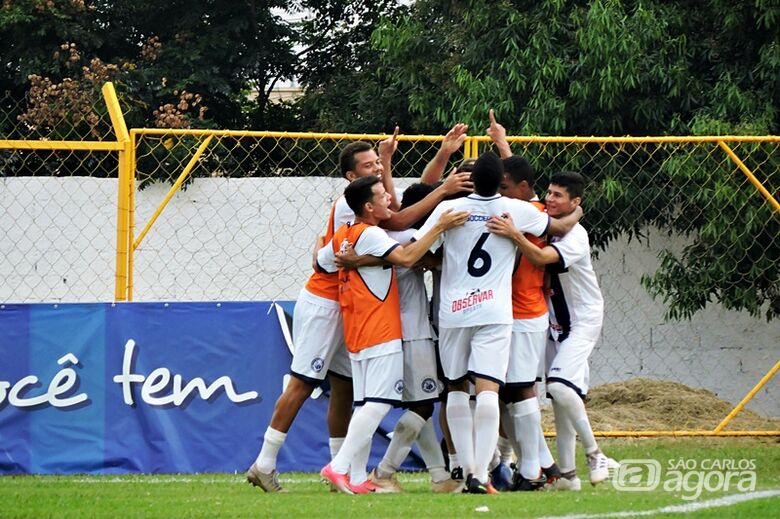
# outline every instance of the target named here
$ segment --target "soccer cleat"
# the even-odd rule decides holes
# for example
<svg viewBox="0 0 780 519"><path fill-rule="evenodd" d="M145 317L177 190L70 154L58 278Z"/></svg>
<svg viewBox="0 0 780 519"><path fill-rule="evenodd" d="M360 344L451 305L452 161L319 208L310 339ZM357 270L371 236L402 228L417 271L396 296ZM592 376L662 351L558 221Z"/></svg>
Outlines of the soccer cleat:
<svg viewBox="0 0 780 519"><path fill-rule="evenodd" d="M526 479L518 470L514 475L514 483L512 489L514 491L535 491L543 488L547 480L543 472L541 470L537 479Z"/></svg>
<svg viewBox="0 0 780 519"><path fill-rule="evenodd" d="M490 473L491 484L499 491L507 490L511 490L514 484L513 479L514 476L512 468L508 465L500 462Z"/></svg>
<svg viewBox="0 0 780 519"><path fill-rule="evenodd" d="M587 459L590 473L589 477L592 485L595 485L604 481L609 477L609 471L607 457L599 450L591 454L587 455Z"/></svg>
<svg viewBox="0 0 780 519"><path fill-rule="evenodd" d="M574 491L576 492L581 490L581 480L577 476L573 474L569 476L562 476L544 487L546 490L557 491Z"/></svg>
<svg viewBox="0 0 780 519"><path fill-rule="evenodd" d="M607 467L610 473L610 475L620 467L620 463L616 460L612 458L608 457L606 457L607 465Z"/></svg>
<svg viewBox="0 0 780 519"><path fill-rule="evenodd" d="M372 481L366 480L362 483L357 485L349 484L350 490L355 494L366 494L370 493L379 492L378 488Z"/></svg>
<svg viewBox="0 0 780 519"><path fill-rule="evenodd" d="M343 493L350 494L355 494L350 487L348 474L340 474L333 471L330 464L328 464L320 470L320 475L329 482L333 488Z"/></svg>
<svg viewBox="0 0 780 519"><path fill-rule="evenodd" d="M449 478L442 481L438 482L431 481L431 491L434 493L459 493L463 491L464 487L464 482L461 480L457 480Z"/></svg>
<svg viewBox="0 0 780 519"><path fill-rule="evenodd" d="M543 473L546 479L545 488L552 484L561 477L561 473L559 467L554 462L550 467L542 468Z"/></svg>
<svg viewBox="0 0 780 519"><path fill-rule="evenodd" d="M275 469L268 473L264 473L259 470L255 464L253 464L246 473L247 481L253 485L259 487L266 492L277 493L288 493L287 489L283 488L278 481L278 473Z"/></svg>
<svg viewBox="0 0 780 519"><path fill-rule="evenodd" d="M458 466L451 469L451 477L453 480L460 481L464 481L463 467Z"/></svg>
<svg viewBox="0 0 780 519"><path fill-rule="evenodd" d="M377 473L376 469L371 471L368 477L368 481L372 483L376 488L376 493L399 493L403 492L402 487L393 474L385 478L381 478Z"/></svg>
<svg viewBox="0 0 780 519"><path fill-rule="evenodd" d="M492 484L488 483L483 483L469 474L466 480L466 484L464 492L472 494L499 494L499 491L495 489Z"/></svg>

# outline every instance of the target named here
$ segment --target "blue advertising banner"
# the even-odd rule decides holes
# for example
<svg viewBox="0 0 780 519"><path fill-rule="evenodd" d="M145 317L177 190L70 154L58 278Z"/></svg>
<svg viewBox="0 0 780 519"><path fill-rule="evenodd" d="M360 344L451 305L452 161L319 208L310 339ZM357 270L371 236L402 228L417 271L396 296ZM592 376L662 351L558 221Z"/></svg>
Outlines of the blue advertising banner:
<svg viewBox="0 0 780 519"><path fill-rule="evenodd" d="M276 306L268 302L227 302L219 303L157 303L0 305L0 474L30 473L49 474L93 473L116 474L132 472L155 473L242 472L254 461L292 358ZM278 470L316 471L329 461L326 419L327 398L309 399L300 412L279 455ZM388 443L384 436L376 435L372 457L375 463Z"/></svg>

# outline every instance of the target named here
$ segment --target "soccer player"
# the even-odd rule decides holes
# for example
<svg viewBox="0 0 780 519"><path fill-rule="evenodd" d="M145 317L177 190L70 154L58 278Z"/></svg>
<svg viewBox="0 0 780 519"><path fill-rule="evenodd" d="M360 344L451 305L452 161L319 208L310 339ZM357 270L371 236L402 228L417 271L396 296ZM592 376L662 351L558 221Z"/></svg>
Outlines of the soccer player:
<svg viewBox="0 0 780 519"><path fill-rule="evenodd" d="M374 492L377 487L367 480L362 482L351 480L347 473L351 464L362 463L364 468L370 449L371 437L393 403L399 403L404 389L403 376L402 332L396 275L394 269L379 265L360 267L354 270L339 271L339 300L344 323L344 335L352 366L354 400L359 406L352 417L344 443L331 462L321 470L321 475L330 482L335 489L348 494ZM376 224L390 218L390 196L377 178L364 178L351 183L345 190L345 198L356 216L354 224L340 227L329 244L319 251L318 262L326 271L335 272L336 252L351 245L357 254L378 256L393 264L410 267L421 258L439 235L446 230L464 223L468 215L465 211L451 211L441 215L425 234L420 236L418 242L402 247Z"/></svg>
<svg viewBox="0 0 780 519"><path fill-rule="evenodd" d="M290 370L290 381L275 404L270 423L265 432L262 447L255 461L246 473L247 481L267 492L285 492L279 483L276 468L278 453L295 418L306 400L328 375L331 388L328 411L329 444L332 455L337 452L344 440L351 414L353 397L350 362L343 344L343 329L338 300L338 275L315 271L301 291L295 305L293 321L293 338L296 348ZM383 184L392 184L389 169L391 158L397 147L397 127L393 136L381 142L378 155L371 144L363 141L352 142L344 147L340 154L339 160L342 176L350 182L363 177L382 178ZM471 186L467 175L451 175L438 189L416 205L397 213L392 211L384 223L390 227L404 229L427 213L444 197ZM332 237L334 230L354 219L354 214L342 196L332 204L325 236L318 240L317 250Z"/></svg>
<svg viewBox="0 0 780 519"><path fill-rule="evenodd" d="M432 491L438 493L459 492L462 488L462 483L451 479L449 472L445 470L444 458L431 419L435 402L439 400L441 386L437 374L438 369L432 328L427 316L428 303L421 260L414 268L396 267L403 337L402 348L404 359L404 380L403 405L407 410L399 419L394 428L389 446L380 463L369 476L369 480L378 487L378 492L395 493L403 490L394 475L410 451L413 442L417 441L423 459L430 474ZM434 190L434 186L417 182L408 187L403 193L401 208L405 208L418 202ZM357 266L373 264L378 265L378 261L370 262L373 256L357 256L351 248L348 253L342 253L338 258L339 267L353 268ZM389 231L388 235L401 244L408 243L415 232L427 220L427 215L405 231ZM430 259L423 263L432 268L437 261L429 253Z"/></svg>
<svg viewBox="0 0 780 519"><path fill-rule="evenodd" d="M589 372L588 358L599 336L603 317L603 299L592 265L587 231L577 223L571 232L560 238L553 237L547 246L540 248L533 244L513 225L511 217L491 219L487 226L492 233L510 238L515 242L528 260L539 266L546 265L551 278L551 292L548 303L551 321L548 351L553 354L547 374L547 391L552 399L556 425L558 453L562 476L552 487L556 489L580 490L581 483L575 472L575 447L578 434L585 451L590 471L590 482L595 485L608 477L610 461L600 450L592 432L583 401L588 391ZM576 210L580 205L584 189L584 178L576 172L561 172L552 176L546 197L547 212L552 216L566 215Z"/></svg>
<svg viewBox="0 0 780 519"><path fill-rule="evenodd" d="M560 477L560 472L552 457L541 427L541 415L536 390L536 382L540 381L544 370L544 357L549 326L549 319L544 290L544 267L538 267L521 255L512 278L513 329L506 385L500 392L500 398L506 404L502 409L502 421L519 456L518 466L514 479L514 490L536 490L546 483L551 484ZM492 108L489 112L490 126L486 131L498 149L503 160L505 174L498 191L504 196L531 202L538 210L545 211L545 207L539 200L534 191L535 173L530 163L524 158L513 155L507 141L505 128L496 121ZM546 245L546 239L527 235L528 240L540 248Z"/></svg>
<svg viewBox="0 0 780 519"><path fill-rule="evenodd" d="M475 194L439 204L427 222L415 235L415 240L425 235L443 212L451 209L468 211L470 215L466 224L443 233L435 242L431 250L444 246L439 314L440 354L444 373L449 389L446 412L454 446L467 478L466 490L471 493L497 493L488 480L488 467L497 444L499 423L498 389L504 382L507 371L512 322L511 299L511 279L516 249L511 241L491 234L484 225L494 216L511 213L521 230L540 236L546 233L563 234L573 225L579 215L572 215L567 222L553 220L526 202L501 197L497 192L503 176L503 163L493 152L487 152L478 157L471 175ZM476 390L476 405L473 416L469 405L468 378L474 378Z"/></svg>

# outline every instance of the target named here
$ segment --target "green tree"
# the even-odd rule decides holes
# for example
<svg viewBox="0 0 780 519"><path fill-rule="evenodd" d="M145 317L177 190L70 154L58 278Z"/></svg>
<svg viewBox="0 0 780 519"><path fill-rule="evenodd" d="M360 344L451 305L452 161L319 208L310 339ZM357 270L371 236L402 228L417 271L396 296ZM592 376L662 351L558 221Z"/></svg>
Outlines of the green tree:
<svg viewBox="0 0 780 519"><path fill-rule="evenodd" d="M462 120L481 133L489 108L494 108L510 134L572 135L767 134L780 132L780 4L776 1L702 2L646 0L538 1L465 1L421 0L414 3L409 13L381 25L372 37L380 58L377 76L387 75L396 91L406 92L411 117L430 118L443 128ZM619 235L642 239L650 225L689 237L690 245L680 254L663 251L659 271L643 280L649 291L667 301L669 318L689 317L712 301L771 319L780 314L780 217L715 145L688 149L585 146L562 149L528 146L523 150L543 174L558 169L579 169L592 182L587 197L588 224L596 247L602 248ZM780 191L780 167L776 144L761 147L742 145L737 153L747 157L770 192Z"/></svg>

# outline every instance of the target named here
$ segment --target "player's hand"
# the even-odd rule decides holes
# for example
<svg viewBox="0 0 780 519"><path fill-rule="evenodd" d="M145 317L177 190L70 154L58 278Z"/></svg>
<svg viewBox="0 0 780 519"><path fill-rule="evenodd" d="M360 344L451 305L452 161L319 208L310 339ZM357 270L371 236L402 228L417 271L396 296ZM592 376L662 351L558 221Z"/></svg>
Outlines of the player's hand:
<svg viewBox="0 0 780 519"><path fill-rule="evenodd" d="M443 212L438 221L438 225L442 231L445 231L452 228L463 225L466 221L471 212L465 211L454 211L453 209L449 209Z"/></svg>
<svg viewBox="0 0 780 519"><path fill-rule="evenodd" d="M443 182L442 187L446 195L452 195L464 191L469 192L473 192L473 183L471 180L471 172L462 172L458 173L456 168L453 168L449 176Z"/></svg>
<svg viewBox="0 0 780 519"><path fill-rule="evenodd" d="M462 123L458 123L446 134L440 146L440 151L449 156L459 150L465 141L467 136L468 125Z"/></svg>
<svg viewBox="0 0 780 519"><path fill-rule="evenodd" d="M398 135L400 130L399 126L395 126L394 131L392 135L386 139L382 140L379 144L379 153L380 158L385 159L390 159L396 151L398 147Z"/></svg>
<svg viewBox="0 0 780 519"><path fill-rule="evenodd" d="M500 236L503 236L511 239L518 233L511 216L507 213L503 213L500 217L494 216L485 224L488 231Z"/></svg>
<svg viewBox="0 0 780 519"><path fill-rule="evenodd" d="M489 113L490 126L486 130L487 135L496 143L502 142L506 142L506 131L503 125L497 122L495 118L494 110L490 108Z"/></svg>
<svg viewBox="0 0 780 519"><path fill-rule="evenodd" d="M432 254L427 253L412 267L417 270L425 271L434 269L438 267L441 263L441 259Z"/></svg>
<svg viewBox="0 0 780 519"><path fill-rule="evenodd" d="M339 252L335 254L335 262L339 269L343 269L348 270L357 268L358 257L359 258L351 244L343 247Z"/></svg>

